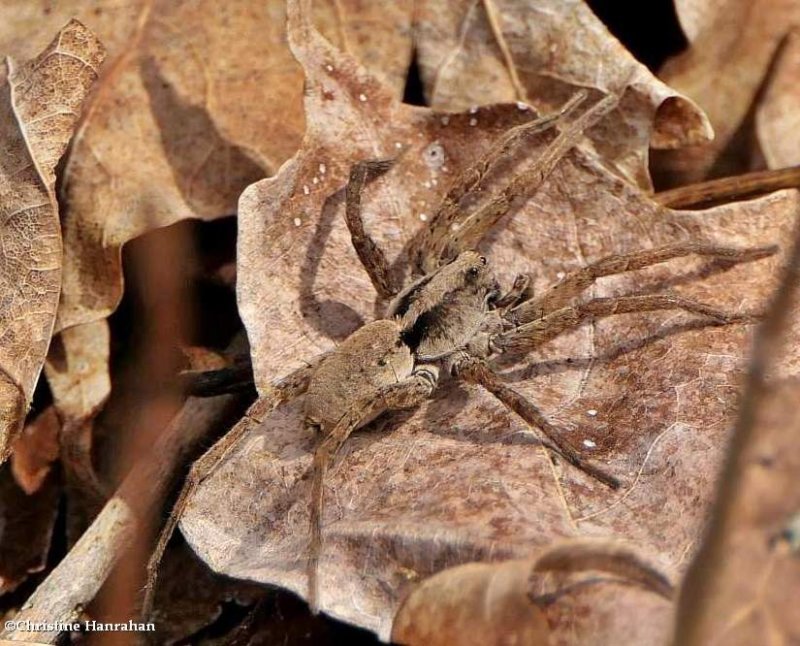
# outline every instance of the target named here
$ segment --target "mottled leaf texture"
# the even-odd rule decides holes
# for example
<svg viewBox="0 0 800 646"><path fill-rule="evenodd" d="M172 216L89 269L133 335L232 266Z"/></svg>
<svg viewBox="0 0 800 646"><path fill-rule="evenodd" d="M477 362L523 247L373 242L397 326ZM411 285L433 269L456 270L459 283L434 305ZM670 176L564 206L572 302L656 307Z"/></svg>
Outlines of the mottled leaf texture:
<svg viewBox="0 0 800 646"><path fill-rule="evenodd" d="M800 644L800 616L797 611L797 601L800 596L800 491L796 483L800 470L800 415L800 380L797 355L800 339L800 235L799 231L785 276L756 339L751 366L729 457L718 488L718 498L707 536L686 577L680 601L675 644L691 646L710 644L741 646L752 644Z"/></svg>
<svg viewBox="0 0 800 646"><path fill-rule="evenodd" d="M320 577L322 611L389 637L394 615L403 596L423 578L458 563L524 558L561 537L600 536L627 538L656 559L673 580L683 570L698 538L728 434L752 327L742 324L719 327L674 311L607 318L564 335L528 358L497 363L505 378L540 407L576 448L624 481L620 492L611 491L566 465L554 464L532 430L482 390L444 382L433 401L411 413L388 416L348 440L327 480ZM394 167L366 190L363 203L366 225L397 266L403 265L405 243L425 224L452 180L509 128L533 117L513 104L449 114L402 105L363 68L324 40L304 22L297 2L290 2L290 45L306 71L308 129L301 149L274 178L249 186L240 200L237 294L251 344L256 383L263 395L281 377L334 345L379 311L369 280L352 249L343 219L342 190L351 163L366 158L400 157ZM668 211L613 173L593 151L580 149L568 154L534 198L519 205L480 246L506 287L518 273L529 273L539 294L566 272L608 255L687 240L744 247L785 242L793 225L799 197L791 191L700 212ZM311 455L319 439L303 425L303 399L299 398L271 412L258 403L240 423L243 436L190 500L181 528L195 551L214 569L230 576L278 585L305 596ZM758 310L773 286L783 254L732 267L689 257L633 274L608 277L587 292L588 297L672 290L740 313ZM563 643L575 643L573 627L613 622L615 594L588 596L576 591L554 622ZM542 135L527 145L517 167L527 167L552 135ZM486 190L510 176L511 162Z"/></svg>
<svg viewBox="0 0 800 646"><path fill-rule="evenodd" d="M54 196L55 168L69 141L88 91L95 79L104 54L102 45L80 22L72 21L63 28L49 46L37 57L23 64L7 57L3 66L0 102L0 189L0 313L0 460L8 456L11 441L20 429L46 354L54 324L61 280L62 254L57 204Z"/></svg>
<svg viewBox="0 0 800 646"><path fill-rule="evenodd" d="M800 25L800 0L728 0L722 2L707 3L696 35L688 50L667 63L661 71L661 76L667 83L695 100L707 113L716 134L714 141L689 152L674 153L658 160L665 171L673 174L672 182L695 181L709 175L734 174L748 170L760 160L754 157L751 143L748 138L751 111L758 109L758 100L765 87L770 85L772 112L761 112L758 137L771 127L764 120L779 119L773 127L780 128L780 122L787 115L775 113L775 104L779 103L797 113L798 107L796 82L781 82L780 76L786 74L787 56L796 56L796 45L790 46L795 52L781 53L781 43L794 26ZM795 130L781 128L780 135L785 141L782 147L796 150L800 145ZM778 158L767 151L766 158L768 164L778 162ZM679 3L677 7L683 21L682 4L691 5L698 3ZM768 149L774 146L774 135L769 138ZM771 80L773 63L778 78ZM744 128L744 133L737 137L740 128ZM774 95L778 92L785 95L779 98Z"/></svg>
<svg viewBox="0 0 800 646"><path fill-rule="evenodd" d="M43 34L75 15L93 29L108 47L109 61L76 137L63 173L62 193L64 240L64 274L56 330L95 322L82 331L71 332L73 339L93 338L103 318L115 309L123 291L119 249L129 240L148 231L187 218L212 219L234 213L239 194L250 182L273 173L300 145L304 124L302 101L303 74L286 45L284 0L200 0L188 2L165 0L4 0L0 5L0 51L28 57ZM357 55L400 96L411 54L411 2L363 3L357 0L316 0L315 20L332 40ZM77 344L65 338L49 377L62 377L52 393L59 408L76 408L77 400L62 401L62 397L86 396L88 386L73 387L65 383L93 372L94 401L103 400L102 381L108 382L108 358L95 351L91 366Z"/></svg>
<svg viewBox="0 0 800 646"><path fill-rule="evenodd" d="M445 570L425 580L406 597L396 615L392 632L392 642L412 646L471 646L517 644L542 645L561 643L565 636L549 628L569 623L571 633L566 643L657 644L664 633L672 612L669 597L657 597L653 589L619 576L612 586L608 577L598 586L598 572L615 575L644 564L647 578L657 578L660 588L666 582L632 550L610 545L600 549L598 541L566 542L558 543L532 559L493 563L470 563ZM585 608L613 608L617 619L611 613L575 612L574 597L582 597L580 603ZM549 561L557 561L556 568L541 569ZM578 566L579 571L564 572L564 566ZM564 614L573 614L573 621L563 622ZM597 559L603 549L607 550L605 559Z"/></svg>
<svg viewBox="0 0 800 646"><path fill-rule="evenodd" d="M615 115L587 133L607 162L622 175L646 189L651 187L648 165L648 147L675 148L707 141L713 134L705 114L692 100L676 92L655 77L614 38L583 0L462 0L454 1L426 0L420 3L418 17L418 58L427 95L434 107L451 110L465 110L474 105L504 101L525 101L544 111L553 110L580 87L612 94L628 82L631 86Z"/></svg>
<svg viewBox="0 0 800 646"><path fill-rule="evenodd" d="M284 0L257 2L250 0L176 2L172 0L65 0L54 4L48 0L11 0L0 7L0 51L25 51L46 25L76 14L109 42L110 59L73 144L64 172L62 199L69 206L63 223L65 248L63 291L57 330L103 318L115 308L122 294L120 247L142 233L187 218L211 219L235 213L238 196L249 183L275 172L298 147L303 131L302 72L286 46ZM329 36L358 55L401 95L411 51L411 2L365 4L338 0L320 0L315 3L315 17Z"/></svg>

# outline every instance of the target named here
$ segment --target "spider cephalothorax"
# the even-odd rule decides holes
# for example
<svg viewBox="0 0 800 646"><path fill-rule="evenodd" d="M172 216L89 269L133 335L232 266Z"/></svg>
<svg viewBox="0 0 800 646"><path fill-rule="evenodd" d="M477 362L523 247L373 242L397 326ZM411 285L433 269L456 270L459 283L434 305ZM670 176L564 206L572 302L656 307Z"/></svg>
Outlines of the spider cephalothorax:
<svg viewBox="0 0 800 646"><path fill-rule="evenodd" d="M329 432L349 409L361 399L373 397L386 385L403 381L415 374L423 375L433 385L437 384L439 364L457 351L467 347L483 327L486 317L500 297L499 284L493 275L485 257L473 251L466 251L436 271L421 278L402 291L390 306L386 318L369 323L350 335L316 370L308 388L305 405L307 423L321 429L323 433ZM363 426L372 418L361 420L357 426Z"/></svg>

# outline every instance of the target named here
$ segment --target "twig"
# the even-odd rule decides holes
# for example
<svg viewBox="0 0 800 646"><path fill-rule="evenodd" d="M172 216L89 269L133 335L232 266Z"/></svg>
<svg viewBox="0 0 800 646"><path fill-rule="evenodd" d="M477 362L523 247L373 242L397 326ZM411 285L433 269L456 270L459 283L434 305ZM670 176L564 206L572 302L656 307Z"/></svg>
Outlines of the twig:
<svg viewBox="0 0 800 646"><path fill-rule="evenodd" d="M755 172L698 183L656 193L654 197L657 202L672 208L687 208L698 207L713 202L718 202L744 198L787 188L800 188L800 165L788 168Z"/></svg>
<svg viewBox="0 0 800 646"><path fill-rule="evenodd" d="M244 399L240 396L227 395L211 399L190 398L144 458L139 461L73 548L31 595L14 619L20 627L23 622L38 623L73 622L79 619L83 609L96 595L120 556L136 535L141 518L160 511L178 468L210 432L242 408ZM6 629L0 636L7 640L56 644L60 633L56 630L27 631Z"/></svg>

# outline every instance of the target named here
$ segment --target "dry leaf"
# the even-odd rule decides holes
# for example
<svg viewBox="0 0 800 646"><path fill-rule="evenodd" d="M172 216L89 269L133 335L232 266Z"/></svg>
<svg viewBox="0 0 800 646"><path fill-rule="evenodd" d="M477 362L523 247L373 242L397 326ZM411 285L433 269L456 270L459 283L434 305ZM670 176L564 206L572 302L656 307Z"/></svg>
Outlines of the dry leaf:
<svg viewBox="0 0 800 646"><path fill-rule="evenodd" d="M246 185L275 171L298 147L303 131L302 72L286 46L284 0L255 3L250 0L179 2L167 0L65 0L54 4L49 0L9 0L0 7L0 51L27 55L42 33L75 15L97 31L112 54L84 116L63 173L61 200L67 208L64 220L64 274L56 330L99 321L115 309L122 294L120 246L144 232L190 217L210 219L235 213L237 197ZM323 30L356 54L401 96L411 51L411 2L364 6L359 2L317 1L315 15ZM96 382L107 379L108 359L96 353L91 366ZM63 364L85 365L85 356L71 354L75 345L64 340ZM91 415L80 414L85 433L70 434L85 453ZM56 384L53 397L61 410L74 404L61 401L61 388ZM91 338L99 324L72 335ZM81 375L64 374L65 379L79 379ZM99 389L94 400L102 399Z"/></svg>
<svg viewBox="0 0 800 646"><path fill-rule="evenodd" d="M451 110L465 110L473 105L518 100L529 102L541 111L552 111L579 88L590 88L605 93L616 93L627 84L631 86L615 115L587 133L608 163L624 177L646 189L651 188L648 166L648 147L675 148L707 141L713 134L706 116L690 99L676 92L657 79L616 40L583 0L461 0L457 2L426 1L420 4L417 22L418 58L427 96L434 107Z"/></svg>
<svg viewBox="0 0 800 646"><path fill-rule="evenodd" d="M797 413L800 403L797 349L800 345L800 234L799 230L787 271L766 320L759 330L742 407L732 444L732 450L718 486L718 498L707 536L684 581L680 602L675 644L724 644L734 646L754 644L792 644L800 642L800 616L795 603L800 596L800 490L797 486L797 475L800 470L800 418Z"/></svg>
<svg viewBox="0 0 800 646"><path fill-rule="evenodd" d="M598 541L567 542L552 545L534 558L493 564L471 563L448 569L427 579L414 589L403 602L395 618L392 633L392 643L429 646L456 644L463 645L552 644L559 635L551 635L547 617L570 612L570 608L556 608L566 598L577 597L587 591L590 598L600 579L590 578L592 571L621 576L618 586L603 586L604 593L612 591L617 598L610 605L606 599L598 605L614 607L623 620L615 623L606 621L603 634L587 629L597 613L583 612L570 625L571 632L585 632L593 643L655 643L665 631L666 621L671 613L671 604L662 597L660 604L640 597L654 592L671 597L671 587L653 567L627 546ZM633 601L637 614L624 613L624 607ZM630 595L634 580L651 591L640 588ZM610 626L624 628L623 632L608 632ZM552 576L554 572L565 571L570 574ZM644 616L643 609L654 611ZM585 638L577 643L590 643Z"/></svg>
<svg viewBox="0 0 800 646"><path fill-rule="evenodd" d="M188 346L181 349L187 366L185 370L198 371L216 370L224 368L230 364L229 359L219 352L202 346Z"/></svg>
<svg viewBox="0 0 800 646"><path fill-rule="evenodd" d="M545 614L529 597L530 562L513 560L498 564L471 563L446 570L428 579L415 589L399 609L392 632L392 642L400 644L438 646L457 644L464 646L522 644L533 646L550 644L549 631Z"/></svg>
<svg viewBox="0 0 800 646"><path fill-rule="evenodd" d="M27 40L19 35L40 33L43 25L76 13L111 43L113 54L83 120L64 171L62 197L69 208L64 224L65 257L62 301L57 324L58 330L106 317L116 306L121 295L120 245L147 231L189 217L210 219L234 213L240 190L259 178L273 173L298 147L304 127L301 105L302 73L285 44L283 1L253 4L250 0L235 0L222 4L209 0L187 3L159 0L116 2L61 1L54 9L48 0L15 0L0 10L0 48L26 50ZM401 94L411 53L410 2L402 2L365 11L332 0L318 3L316 15L326 31L352 49Z"/></svg>
<svg viewBox="0 0 800 646"><path fill-rule="evenodd" d="M70 139L84 99L97 76L97 70L103 58L102 44L81 24L73 20L64 27L50 45L36 58L21 64L7 57L1 76L3 96L0 111L0 140L4 143L0 159L0 205L3 223L0 227L3 245L0 255L0 294L3 304L0 313L0 421L0 461L8 456L11 442L19 431L45 358L54 324L61 280L62 256L58 211L54 193L55 168Z"/></svg>
<svg viewBox="0 0 800 646"><path fill-rule="evenodd" d="M11 456L11 469L15 482L26 494L31 495L40 489L51 469L52 463L58 458L59 452L58 442L60 430L60 423L52 405L46 409L31 422L26 425L22 432L13 443L13 452Z"/></svg>
<svg viewBox="0 0 800 646"><path fill-rule="evenodd" d="M674 0L675 10L682 29L687 38L690 42L694 41L703 31L721 12L732 0Z"/></svg>
<svg viewBox="0 0 800 646"><path fill-rule="evenodd" d="M102 487L94 470L92 457L93 421L109 397L111 386L108 363L110 354L110 334L108 324L104 319L64 330L54 337L45 364L45 374L52 394L54 405L62 421L63 427L60 437L60 452L66 478L70 486L77 486L85 493L92 495L98 501L103 498Z"/></svg>
<svg viewBox="0 0 800 646"><path fill-rule="evenodd" d="M222 615L223 603L234 600L242 606L252 605L265 594L263 588L213 575L182 542L169 551L164 559L160 579L162 583L159 588L152 617L157 626L156 642L165 645L195 643L191 638L197 632L215 622Z"/></svg>
<svg viewBox="0 0 800 646"><path fill-rule="evenodd" d="M708 175L721 176L749 170L755 163L746 133L739 132L752 110L757 109L758 94L767 80L771 64L782 40L792 28L800 23L800 2L796 0L729 0L724 3L713 3L703 21L703 27L688 50L667 63L661 71L662 78L671 86L695 100L706 111L716 134L714 141L695 150L667 155L658 160L665 173L672 173L672 183L686 183L699 180ZM792 97L796 92L796 84L779 83L772 91L771 102L798 101ZM793 131L781 131L781 135L793 141ZM762 114L760 128L763 133L768 114ZM780 90L787 95L779 100L773 95ZM794 148L800 145L794 140Z"/></svg>
<svg viewBox="0 0 800 646"><path fill-rule="evenodd" d="M501 363L504 378L537 404L584 451L625 481L622 491L615 494L569 467L555 466L530 429L483 391L457 384L443 385L432 402L410 414L395 415L350 439L328 478L320 605L325 612L389 637L394 613L412 582L458 563L528 557L538 547L562 537L597 535L625 537L659 559L670 577L680 572L698 537L725 444L750 333L749 325L714 327L675 311L604 319L563 336L518 364ZM305 26L292 2L291 44L306 70L308 130L302 150L273 178L249 187L240 200L238 299L251 343L257 386L266 393L272 381L326 350L376 313L374 292L352 249L342 215L341 190L350 164L363 158L402 155L396 166L368 190L364 200L366 226L393 259L402 259L403 244L423 225L452 179L506 129L531 117L510 104L452 116L400 104L368 73ZM556 282L560 274L609 255L688 239L747 248L787 240L799 199L793 191L699 212L667 211L607 170L602 160L588 152L572 151L533 199L504 221L481 247L507 286L519 272L533 275L537 294ZM240 422L245 434L212 477L202 482L181 525L192 547L214 570L306 594L309 486L306 475L317 440L302 424L302 397L269 414L252 411ZM606 278L588 292L593 296L669 289L735 311L758 310L773 284L781 255L729 268L692 258L676 260L640 273ZM613 621L613 604L592 606L593 621ZM526 159L535 159L546 135L526 149ZM558 629L571 635L568 614ZM585 597L573 609L585 614Z"/></svg>
<svg viewBox="0 0 800 646"><path fill-rule="evenodd" d="M107 322L103 320L66 330L54 337L45 366L45 373L56 405L61 416L72 421L80 421L91 417L97 413L107 399L111 388L108 370L108 361L110 350L110 336Z"/></svg>
<svg viewBox="0 0 800 646"><path fill-rule="evenodd" d="M800 164L800 139L796 136L800 129L800 91L796 80L800 77L800 30L795 29L788 35L776 59L766 91L756 110L755 119L756 132L762 153L768 166L772 168L781 168Z"/></svg>

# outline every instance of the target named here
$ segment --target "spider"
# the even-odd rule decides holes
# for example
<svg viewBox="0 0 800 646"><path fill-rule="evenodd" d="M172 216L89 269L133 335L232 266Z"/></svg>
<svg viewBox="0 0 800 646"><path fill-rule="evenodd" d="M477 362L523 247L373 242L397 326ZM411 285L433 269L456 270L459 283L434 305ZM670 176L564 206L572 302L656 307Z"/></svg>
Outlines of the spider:
<svg viewBox="0 0 800 646"><path fill-rule="evenodd" d="M534 404L504 382L491 368L492 360L502 354L524 355L577 326L597 318L628 313L677 309L704 317L717 324L755 320L752 315L730 314L705 304L670 293L595 298L577 303L577 298L600 277L637 270L675 258L696 254L732 263L755 260L774 253L775 247L737 249L685 241L662 247L607 257L568 274L541 296L530 296L527 276L519 276L504 294L488 259L475 250L482 238L510 209L514 200L530 198L583 133L617 105L618 99L610 94L567 123L567 118L583 101L586 94L578 93L558 112L511 129L487 154L457 179L426 229L411 243L408 256L422 275L405 287L394 283L382 248L365 232L361 209L361 195L367 185L392 169L393 160L364 160L352 166L345 193L345 217L355 250L380 298L390 302L384 318L363 325L334 349L279 383L264 405L272 407L305 392L305 421L323 437L315 452L311 470L310 537L308 567L308 603L315 612L318 608L318 565L323 543L322 529L325 475L335 455L352 432L388 411L415 408L434 395L442 379L458 379L481 386L530 425L542 431L544 445L571 464L613 489L619 486L618 479L583 458ZM463 200L479 191L484 177L531 135L561 123L558 134L535 162L470 213L459 207ZM156 566L187 497L236 440L230 434L194 466L149 565L148 596L152 593Z"/></svg>

